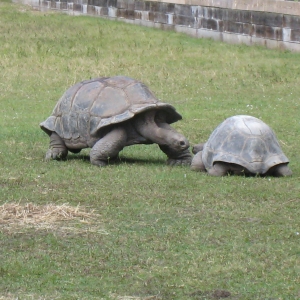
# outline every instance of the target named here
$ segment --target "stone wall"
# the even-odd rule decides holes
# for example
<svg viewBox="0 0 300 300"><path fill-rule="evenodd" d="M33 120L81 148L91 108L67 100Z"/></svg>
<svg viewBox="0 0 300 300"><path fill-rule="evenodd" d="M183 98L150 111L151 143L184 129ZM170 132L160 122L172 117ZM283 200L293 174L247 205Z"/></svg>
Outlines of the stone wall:
<svg viewBox="0 0 300 300"><path fill-rule="evenodd" d="M63 0L59 1L51 0L23 0L40 9L52 9L64 11L70 14L84 14L110 18L111 19L120 20L134 24L153 27L185 33L198 38L210 38L230 43L243 43L249 45L257 44L272 48L285 49L295 51L300 51L300 3L287 1L265 0L174 0L171 2L163 1L121 0Z"/></svg>

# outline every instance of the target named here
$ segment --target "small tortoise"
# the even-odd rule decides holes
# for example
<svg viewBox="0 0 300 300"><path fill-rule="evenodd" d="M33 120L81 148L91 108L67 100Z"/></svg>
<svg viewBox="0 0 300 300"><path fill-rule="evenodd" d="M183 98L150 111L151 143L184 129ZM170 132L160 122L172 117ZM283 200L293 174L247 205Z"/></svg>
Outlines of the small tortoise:
<svg viewBox="0 0 300 300"><path fill-rule="evenodd" d="M228 118L217 127L210 136L208 140L205 144L199 144L194 146L193 151L195 155L191 164L191 169L197 171L207 171L209 175L218 176L223 176L227 174L245 175L284 176L293 175L288 165L289 161L282 151L274 133L270 127L260 120L251 116L239 115Z"/></svg>
<svg viewBox="0 0 300 300"><path fill-rule="evenodd" d="M134 79L123 76L97 78L80 82L68 89L60 99L56 105L51 116L39 125L50 137L50 145L46 155L46 160L53 159L63 159L67 157L68 151L78 153L84 148L91 148L90 155L91 163L98 166L105 166L110 159L114 159L124 147L136 144L148 144L157 143L162 151L168 156L168 165L190 165L192 157L189 148L189 141L169 125L183 118L172 105L160 102L144 84Z"/></svg>

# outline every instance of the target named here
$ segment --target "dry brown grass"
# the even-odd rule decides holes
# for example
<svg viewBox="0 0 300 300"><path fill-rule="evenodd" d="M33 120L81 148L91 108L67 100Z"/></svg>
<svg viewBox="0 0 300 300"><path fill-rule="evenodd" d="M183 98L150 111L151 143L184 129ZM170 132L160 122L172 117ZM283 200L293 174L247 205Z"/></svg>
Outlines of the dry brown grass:
<svg viewBox="0 0 300 300"><path fill-rule="evenodd" d="M94 211L87 212L85 208L80 206L79 204L75 207L71 206L67 204L58 205L52 204L42 205L38 205L31 203L22 204L18 203L6 203L0 206L0 225L5 224L11 225L12 224L27 225L25 224L32 225L39 224L43 223L50 224L60 221L68 221L76 219L82 222L87 222L94 219L98 216Z"/></svg>
<svg viewBox="0 0 300 300"><path fill-rule="evenodd" d="M121 296L114 294L110 294L110 298L114 300L157 300L161 299L161 298L155 295L153 296L140 297L136 296Z"/></svg>
<svg viewBox="0 0 300 300"><path fill-rule="evenodd" d="M35 300L47 300L52 299L50 300L60 299L58 298L59 296L57 295L52 295L51 298L47 297L39 296L35 294L28 294L14 295L10 293L8 293L8 294L0 296L0 300Z"/></svg>

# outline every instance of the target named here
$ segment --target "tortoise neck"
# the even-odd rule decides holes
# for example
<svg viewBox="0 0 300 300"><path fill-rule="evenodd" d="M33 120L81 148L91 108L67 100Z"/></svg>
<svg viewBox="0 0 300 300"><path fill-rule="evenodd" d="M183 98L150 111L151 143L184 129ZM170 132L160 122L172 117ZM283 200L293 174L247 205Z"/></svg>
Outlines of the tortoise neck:
<svg viewBox="0 0 300 300"><path fill-rule="evenodd" d="M154 143L156 143L160 145L166 144L169 138L171 133L174 131L171 126L162 120L158 118L156 118L157 111L155 110L151 110L136 116L134 122L134 126L136 130L140 135Z"/></svg>

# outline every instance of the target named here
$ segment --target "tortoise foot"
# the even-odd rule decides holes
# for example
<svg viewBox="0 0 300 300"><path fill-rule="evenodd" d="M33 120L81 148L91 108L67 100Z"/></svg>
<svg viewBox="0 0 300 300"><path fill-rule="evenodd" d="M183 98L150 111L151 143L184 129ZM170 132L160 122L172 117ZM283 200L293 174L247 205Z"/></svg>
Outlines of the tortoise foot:
<svg viewBox="0 0 300 300"><path fill-rule="evenodd" d="M54 148L50 148L46 153L45 158L46 161L53 160L65 160L67 156L68 152L66 149L61 150L61 149Z"/></svg>
<svg viewBox="0 0 300 300"><path fill-rule="evenodd" d="M108 165L108 161L102 160L91 160L91 164L92 164L99 167L106 167Z"/></svg>
<svg viewBox="0 0 300 300"><path fill-rule="evenodd" d="M177 159L173 158L169 158L167 161L167 165L172 166L190 166L191 164L192 158L190 157L188 157L186 158Z"/></svg>

